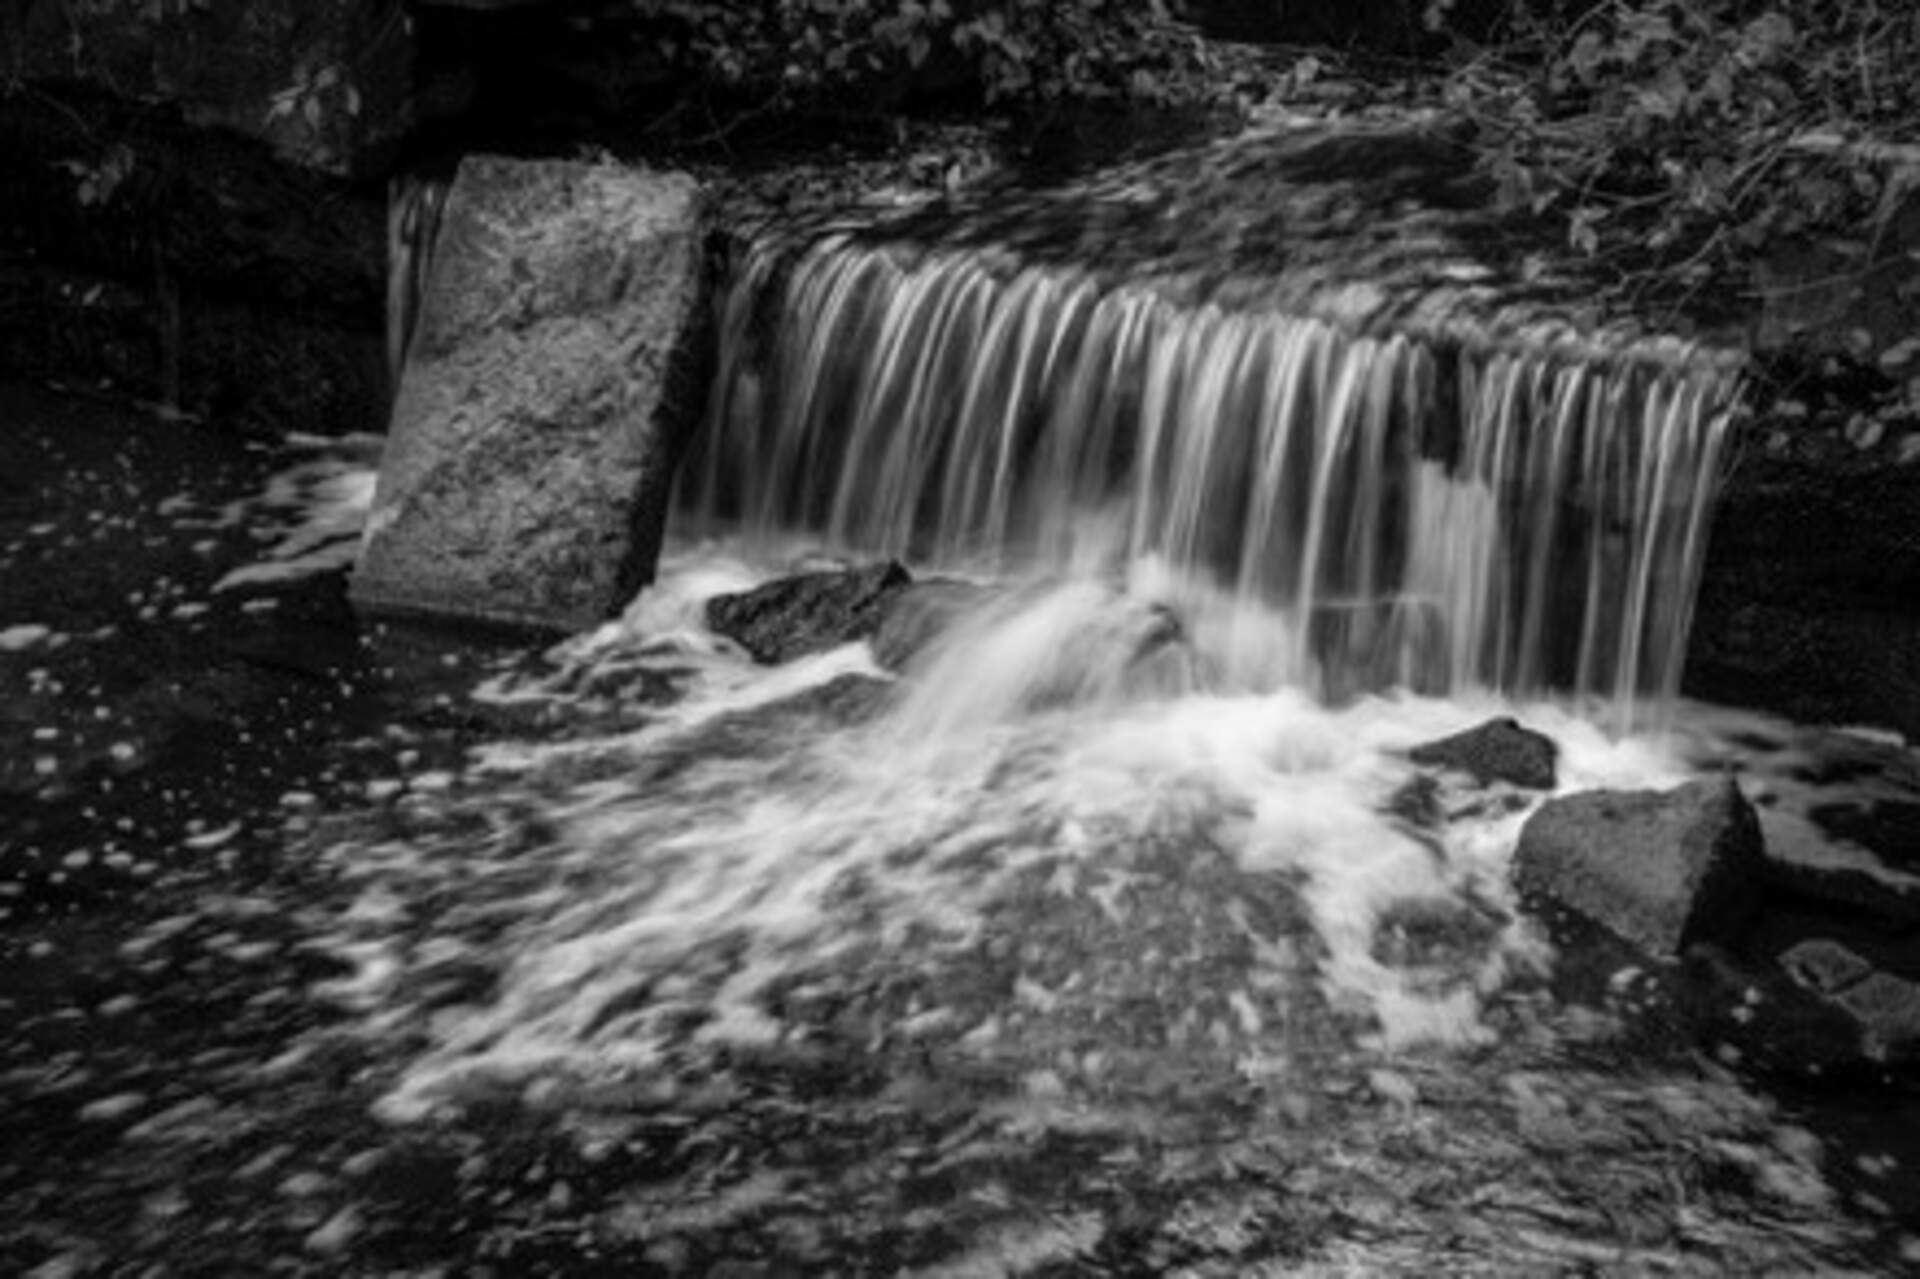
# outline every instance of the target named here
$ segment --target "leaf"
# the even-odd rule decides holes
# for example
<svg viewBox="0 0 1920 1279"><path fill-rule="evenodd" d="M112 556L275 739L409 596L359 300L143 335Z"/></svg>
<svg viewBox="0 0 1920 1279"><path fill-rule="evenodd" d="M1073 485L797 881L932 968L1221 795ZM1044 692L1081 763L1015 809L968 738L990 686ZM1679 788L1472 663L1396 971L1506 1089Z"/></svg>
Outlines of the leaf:
<svg viewBox="0 0 1920 1279"><path fill-rule="evenodd" d="M1774 9L1752 20L1743 30L1737 56L1742 63L1749 66L1766 66L1786 53L1795 41L1796 33L1793 23L1786 15Z"/></svg>
<svg viewBox="0 0 1920 1279"><path fill-rule="evenodd" d="M1601 36L1592 30L1581 33L1565 60L1566 64L1582 84L1591 84L1605 56L1607 47Z"/></svg>
<svg viewBox="0 0 1920 1279"><path fill-rule="evenodd" d="M1605 215L1605 211L1595 206L1583 206L1574 210L1570 220L1568 236L1570 247L1584 256L1591 257L1598 249L1599 237L1596 225Z"/></svg>

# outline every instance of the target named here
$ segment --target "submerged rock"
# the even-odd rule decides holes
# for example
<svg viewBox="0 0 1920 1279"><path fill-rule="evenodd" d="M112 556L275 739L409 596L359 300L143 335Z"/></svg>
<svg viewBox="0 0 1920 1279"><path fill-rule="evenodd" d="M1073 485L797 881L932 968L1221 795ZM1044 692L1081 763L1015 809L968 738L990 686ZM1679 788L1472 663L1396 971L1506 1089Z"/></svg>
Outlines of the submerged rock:
<svg viewBox="0 0 1920 1279"><path fill-rule="evenodd" d="M1780 956L1780 964L1794 981L1847 1018L1856 1031L1862 1054L1869 1060L1888 1063L1920 1061L1920 983L1884 971L1839 942L1818 938L1799 943Z"/></svg>
<svg viewBox="0 0 1920 1279"><path fill-rule="evenodd" d="M574 631L608 618L653 574L674 469L697 410L703 359L704 215L699 187L685 175L634 172L614 167L469 157L448 195L431 274L397 398L365 544L351 588L355 602L379 612L431 615Z"/></svg>
<svg viewBox="0 0 1920 1279"><path fill-rule="evenodd" d="M713 597L706 606L707 623L715 632L740 643L757 662L776 664L874 636L888 612L889 602L912 583L908 571L895 561L852 570L806 573L775 580L748 592Z"/></svg>
<svg viewBox="0 0 1920 1279"><path fill-rule="evenodd" d="M1491 955L1508 920L1496 909L1474 898L1415 898L1398 899L1382 909L1375 923L1371 954L1378 963L1413 974L1419 987L1437 994L1472 982Z"/></svg>
<svg viewBox="0 0 1920 1279"><path fill-rule="evenodd" d="M1457 734L1414 747L1409 754L1415 764L1454 770L1471 775L1481 785L1502 780L1526 789L1551 790L1556 784L1557 746L1550 737L1526 728L1510 717L1499 717Z"/></svg>
<svg viewBox="0 0 1920 1279"><path fill-rule="evenodd" d="M942 578L915 582L890 596L872 642L876 663L895 672L908 666L960 620L996 596L994 588L959 579Z"/></svg>
<svg viewBox="0 0 1920 1279"><path fill-rule="evenodd" d="M1656 958L1677 958L1693 941L1735 941L1746 929L1759 903L1762 839L1756 814L1731 778L1693 782L1667 792L1590 791L1548 801L1523 826L1514 864L1514 879L1523 899L1536 908L1543 903L1569 910L1600 925Z"/></svg>

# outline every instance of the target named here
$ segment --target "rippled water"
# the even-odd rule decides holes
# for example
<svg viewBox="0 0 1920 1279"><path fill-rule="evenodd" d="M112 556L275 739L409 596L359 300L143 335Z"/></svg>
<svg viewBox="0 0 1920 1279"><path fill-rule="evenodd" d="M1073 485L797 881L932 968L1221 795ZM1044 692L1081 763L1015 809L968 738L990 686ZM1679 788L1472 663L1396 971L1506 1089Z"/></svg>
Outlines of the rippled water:
<svg viewBox="0 0 1920 1279"><path fill-rule="evenodd" d="M1236 683L1220 648L1239 613L1164 567L1019 584L894 677L855 644L776 668L755 667L701 624L703 598L763 579L770 569L712 544L682 547L627 617L481 689L495 706L570 706L588 728L491 745L399 835L330 828L322 855L358 892L328 943L354 970L328 988L381 1043L407 1046L377 1110L390 1121L433 1128L509 1101L593 1139L670 1117L735 1133L746 1201L655 1185L625 1219L647 1241L756 1229L802 1202L837 1202L865 1230L900 1231L969 1274L1112 1255L1124 1219L1105 1158L1192 1158L1192 1227L1217 1265L1278 1253L1278 1273L1409 1270L1434 1255L1481 1274L1606 1263L1711 1274L1777 1257L1790 1267L1838 1264L1873 1235L1844 1218L1820 1171L1819 1146L1736 1082L1667 1045L1637 1048L1627 1012L1562 1009L1547 995L1551 949L1515 912L1506 869L1532 796L1446 791L1455 819L1435 838L1390 813L1410 746L1510 712L1561 746L1560 790L1676 784L1728 753L1730 735L1789 734L1789 727L1702 707L1662 735L1603 732L1593 708L1558 701L1372 694L1337 705ZM761 1131L768 1086L819 1122L851 1125L840 1156ZM1001 1196L1008 1176L1033 1177L1040 1217ZM874 1191L876 1175L919 1186L920 1209ZM1184 619L1183 639L1142 649L1169 610ZM1288 1190L1232 1169L1280 1159ZM1285 1222L1313 1201L1336 1218ZM689 1195L713 1214L688 1225Z"/></svg>

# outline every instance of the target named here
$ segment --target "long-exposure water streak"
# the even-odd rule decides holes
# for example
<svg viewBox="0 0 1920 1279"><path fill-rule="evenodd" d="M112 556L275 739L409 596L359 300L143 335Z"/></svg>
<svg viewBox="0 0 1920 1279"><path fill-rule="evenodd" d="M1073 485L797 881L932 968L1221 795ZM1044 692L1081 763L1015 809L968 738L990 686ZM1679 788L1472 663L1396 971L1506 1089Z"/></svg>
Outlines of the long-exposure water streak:
<svg viewBox="0 0 1920 1279"><path fill-rule="evenodd" d="M1478 687L1529 695L1551 687L1609 698L1623 722L1636 698L1666 699L1676 691L1709 510L1721 465L1736 380L1718 365L1628 344L1601 362L1545 339L1501 345L1352 332L1326 320L1174 302L1147 283L1107 286L1088 273L1006 266L985 253L909 252L830 237L800 251L771 239L751 247L725 307L723 371L713 421L687 478L688 507L711 526L740 524L767 533L813 532L838 548L1007 573L1072 563L1091 517L1122 532L1110 548L1121 563L1151 556L1228 586L1239 601L1282 608L1289 655L1275 668L1235 672L1253 684L1337 688L1404 686L1439 693Z"/></svg>

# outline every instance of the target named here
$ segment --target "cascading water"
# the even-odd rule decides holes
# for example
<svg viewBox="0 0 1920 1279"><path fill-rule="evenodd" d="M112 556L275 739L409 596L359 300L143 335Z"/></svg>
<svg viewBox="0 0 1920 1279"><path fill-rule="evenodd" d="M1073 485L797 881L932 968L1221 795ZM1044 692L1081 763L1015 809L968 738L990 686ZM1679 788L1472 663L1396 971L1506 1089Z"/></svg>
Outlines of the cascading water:
<svg viewBox="0 0 1920 1279"><path fill-rule="evenodd" d="M1658 1066L1618 1078L1560 1053L1595 1025L1540 998L1544 946L1518 910L1507 869L1533 799L1420 776L1407 748L1507 713L1554 739L1558 789L1670 787L1733 756L1725 740L1776 732L1744 720L1706 731L1686 706L1674 732L1640 732L1675 689L1738 377L1680 342L1597 343L1522 325L1501 342L1392 317L1224 300L1182 271L1122 277L945 241L927 251L840 235L754 244L724 294L722 361L711 421L682 474L680 525L655 581L619 620L494 679L477 694L542 727L477 752L470 776L413 795L403 831L325 850L359 896L326 945L352 972L322 989L403 1050L382 1114L415 1121L516 1096L601 1152L655 1122L687 1167L605 1218L607 1229L735 1237L775 1186L804 1187L806 1220L858 1220L930 1260L980 1243L945 1273L1024 1273L1033 1254L994 1233L1025 1218L997 1178L1053 1149L1079 1153L1031 1181L1098 1235L1109 1169L1160 1150L1118 1197L1201 1205L1182 1179L1203 1163L1244 1191L1243 1164L1194 1135L1228 1127L1288 1169L1273 1202L1335 1223L1286 1246L1367 1273L1426 1273L1449 1247L1534 1272L1616 1258L1615 1239L1672 1239L1650 1265L1709 1256L1739 1274L1787 1256L1823 1263L1848 1246L1815 1205L1788 1230L1768 1226L1739 1195L1691 1196L1658 1236L1615 1220L1625 1185L1720 1185L1700 1170L1772 1122L1731 1083ZM708 628L707 601L763 583L791 550L898 554L921 566L996 577L900 675L860 643L764 668ZM1400 1194L1438 1166L1472 1184L1471 1196ZM1445 817L1421 826L1395 800L1425 784ZM1528 1208L1524 1257L1497 1213L1501 1197ZM703 1142L740 1203L709 1194ZM1362 1192L1298 1179L1361 1171ZM409 280L426 246L399 236ZM1135 1256L1132 1226L1101 1256Z"/></svg>
<svg viewBox="0 0 1920 1279"><path fill-rule="evenodd" d="M866 246L842 235L797 252L776 240L754 245L725 304L723 374L711 427L682 484L697 521L773 534L812 533L843 549L1002 572L1065 566L1092 520L1114 530L1113 551L1130 563L1148 556L1211 580L1244 606L1279 609L1288 642L1277 669L1239 672L1256 683L1532 694L1551 687L1612 698L1623 722L1635 697L1670 698L1676 689L1736 381L1728 372L1672 343L1624 347L1601 362L1547 339L1511 347L1352 332L1331 321L1175 301L1150 283L1107 286L1088 273L1008 265L989 255Z"/></svg>

